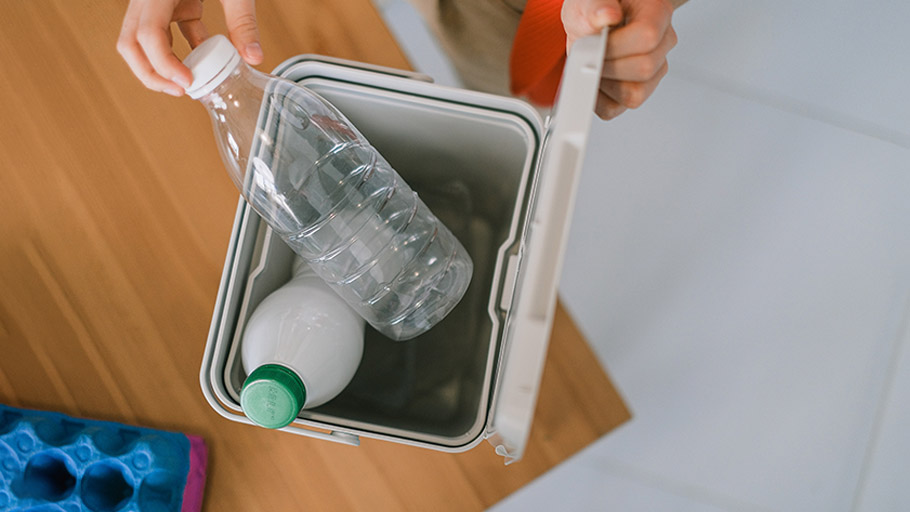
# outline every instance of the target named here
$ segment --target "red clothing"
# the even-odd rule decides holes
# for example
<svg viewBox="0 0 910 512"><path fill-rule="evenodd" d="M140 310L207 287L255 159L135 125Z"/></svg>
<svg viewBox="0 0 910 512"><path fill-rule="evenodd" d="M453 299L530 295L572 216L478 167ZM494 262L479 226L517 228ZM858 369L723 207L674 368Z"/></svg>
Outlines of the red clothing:
<svg viewBox="0 0 910 512"><path fill-rule="evenodd" d="M549 107L553 105L566 59L566 35L561 19L562 0L528 0L518 26L512 47L510 59L510 87L512 94L526 97L536 104Z"/></svg>

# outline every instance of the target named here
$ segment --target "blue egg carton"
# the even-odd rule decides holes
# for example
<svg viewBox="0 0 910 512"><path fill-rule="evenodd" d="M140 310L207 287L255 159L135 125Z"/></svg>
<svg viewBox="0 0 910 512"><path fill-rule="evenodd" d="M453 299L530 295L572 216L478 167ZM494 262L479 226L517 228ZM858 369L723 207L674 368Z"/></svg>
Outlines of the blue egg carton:
<svg viewBox="0 0 910 512"><path fill-rule="evenodd" d="M74 418L63 414L15 408L0 404L0 511L17 510L36 512L113 512L120 511L153 512L199 510L202 486L192 479L201 470L204 483L205 449L201 439L182 434L101 421ZM199 494L185 499L185 490Z"/></svg>

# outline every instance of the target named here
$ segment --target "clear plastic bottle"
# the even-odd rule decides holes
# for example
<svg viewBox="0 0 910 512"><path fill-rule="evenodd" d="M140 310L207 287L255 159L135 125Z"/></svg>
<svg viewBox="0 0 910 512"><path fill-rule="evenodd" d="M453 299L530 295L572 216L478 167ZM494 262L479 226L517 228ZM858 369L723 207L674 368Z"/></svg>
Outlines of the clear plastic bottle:
<svg viewBox="0 0 910 512"><path fill-rule="evenodd" d="M313 92L292 82L256 71L244 63L226 37L218 35L205 41L184 60L195 78L186 93L201 102L209 111L222 159L240 192L265 221L372 326L391 339L404 340L420 335L444 318L460 301L470 281L474 265L461 243L434 215L384 159L336 108Z"/></svg>
<svg viewBox="0 0 910 512"><path fill-rule="evenodd" d="M337 396L353 378L363 354L364 322L301 258L295 258L293 276L290 281L266 297L253 312L244 331L241 347L241 361L248 376L241 390L241 406L247 416L255 423L268 428L281 428L292 422L303 408L317 407Z"/></svg>

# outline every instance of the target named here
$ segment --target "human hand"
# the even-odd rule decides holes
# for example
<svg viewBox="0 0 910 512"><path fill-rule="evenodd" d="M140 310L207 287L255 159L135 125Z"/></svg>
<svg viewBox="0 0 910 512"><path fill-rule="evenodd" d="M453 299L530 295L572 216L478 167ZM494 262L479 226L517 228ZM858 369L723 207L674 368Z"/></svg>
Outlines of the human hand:
<svg viewBox="0 0 910 512"><path fill-rule="evenodd" d="M208 37L208 33L201 20L203 9L202 0L131 0L126 12L117 44L117 49L135 75L147 88L180 97L192 81L192 73L174 54L171 48L173 42L170 26L170 22L175 22L193 49ZM222 0L226 22L231 40L245 61L252 65L260 64L263 58L255 15L254 0Z"/></svg>
<svg viewBox="0 0 910 512"><path fill-rule="evenodd" d="M677 43L677 35L671 25L673 6L668 0L565 0L562 11L562 19L567 35L567 49L578 38L599 33L605 26L610 26L600 89L595 109L598 116L605 120L614 118L630 108L637 108L651 95L668 70L666 55Z"/></svg>

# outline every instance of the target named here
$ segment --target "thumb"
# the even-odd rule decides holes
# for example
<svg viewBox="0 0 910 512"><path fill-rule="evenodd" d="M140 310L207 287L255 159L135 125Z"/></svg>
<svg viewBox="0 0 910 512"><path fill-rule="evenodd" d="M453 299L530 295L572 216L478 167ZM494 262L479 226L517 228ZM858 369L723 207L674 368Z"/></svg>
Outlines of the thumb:
<svg viewBox="0 0 910 512"><path fill-rule="evenodd" d="M598 33L605 27L618 24L623 20L623 12L619 0L565 0L562 11L562 20L567 36L567 49L576 39Z"/></svg>
<svg viewBox="0 0 910 512"><path fill-rule="evenodd" d="M261 64L263 57L255 12L254 0L222 0L227 28L232 42L246 62L253 65Z"/></svg>

